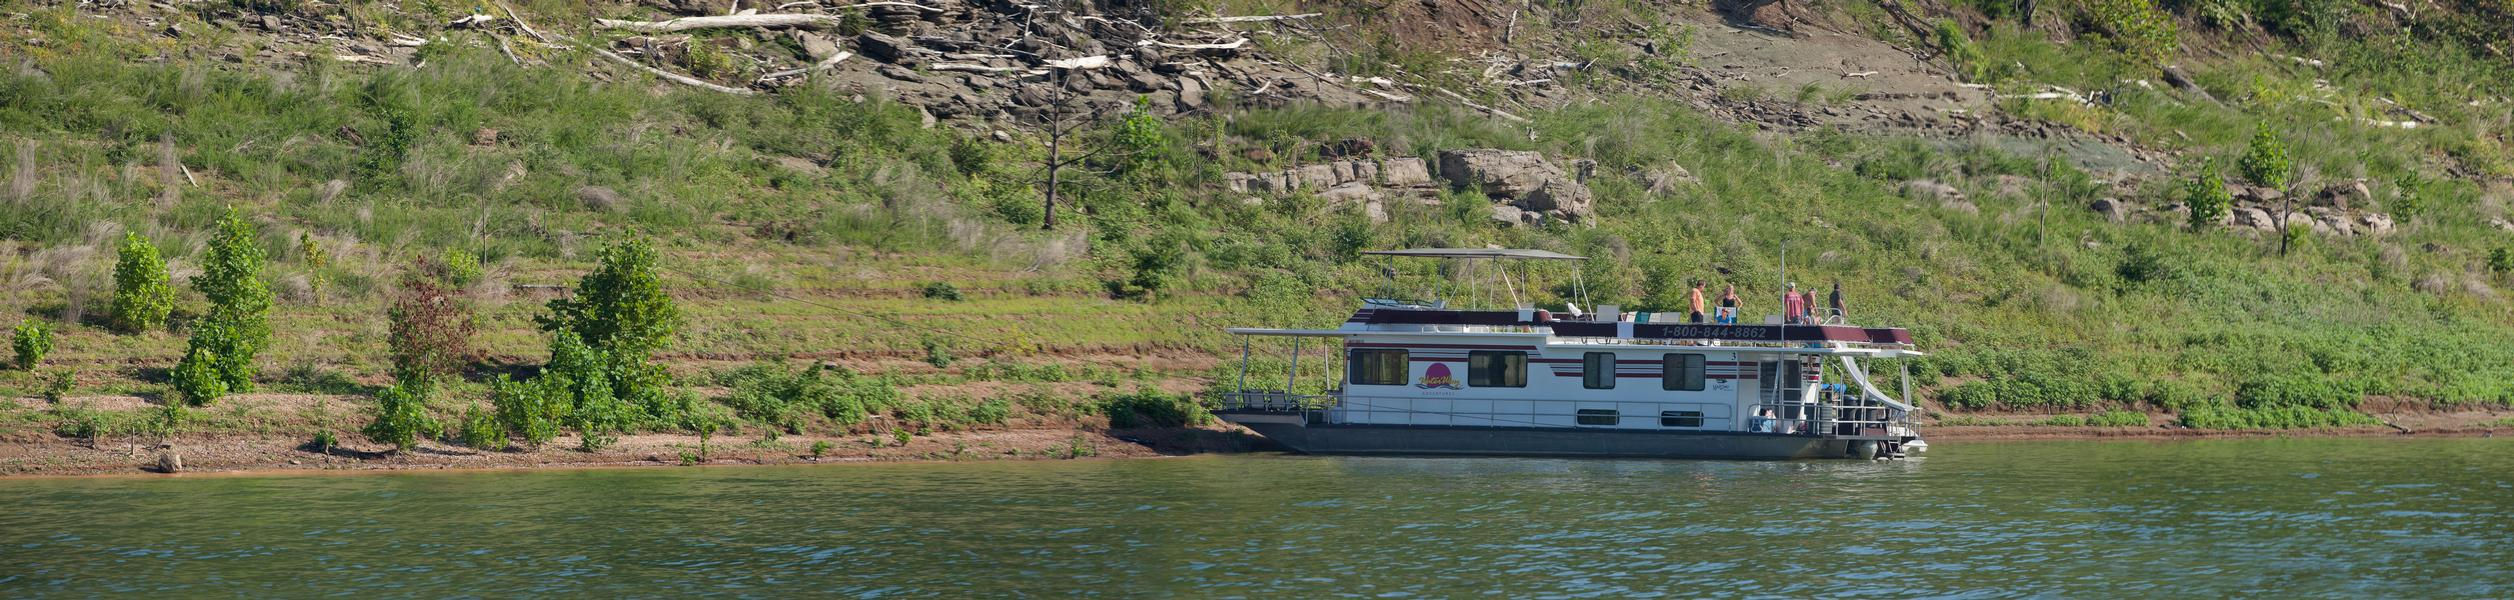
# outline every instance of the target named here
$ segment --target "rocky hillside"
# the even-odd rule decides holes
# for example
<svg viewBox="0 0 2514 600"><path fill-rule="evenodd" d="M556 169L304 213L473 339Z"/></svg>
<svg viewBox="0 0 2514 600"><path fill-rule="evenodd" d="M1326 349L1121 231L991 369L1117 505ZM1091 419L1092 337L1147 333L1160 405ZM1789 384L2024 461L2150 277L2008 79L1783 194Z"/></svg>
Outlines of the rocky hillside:
<svg viewBox="0 0 2514 600"><path fill-rule="evenodd" d="M2514 306L2500 292L2513 268L2514 129L2503 2L2463 0L2407 5L2278 0L2001 2L1279 2L1143 3L564 1L436 3L226 1L17 3L0 9L0 153L11 210L0 216L0 309L60 325L60 348L39 368L72 372L78 396L159 398L184 330L115 335L100 325L115 240L129 230L164 247L179 286L193 275L208 225L229 206L253 215L272 255L280 331L263 376L280 393L362 398L382 381L383 306L409 261L457 249L484 259L475 379L532 369L544 354L530 319L586 266L594 243L631 234L661 241L691 321L663 358L692 391L754 361L827 361L893 375L916 396L1087 395L1137 387L1192 391L1207 382L1227 325L1330 323L1353 291L1397 284L1456 293L1450 272L1361 260L1358 250L1394 246L1520 245L1598 256L1578 274L1601 303L1671 307L1688 278L1771 296L1782 269L1806 281L1841 279L1861 320L1911 327L1939 353L1919 382L1951 409L2037 412L2133 409L2218 427L2338 424L2361 412L2501 407L2514 400ZM0 391L34 395L49 377L17 370L0 376ZM1535 274L1542 302L1561 302L1572 274Z"/></svg>

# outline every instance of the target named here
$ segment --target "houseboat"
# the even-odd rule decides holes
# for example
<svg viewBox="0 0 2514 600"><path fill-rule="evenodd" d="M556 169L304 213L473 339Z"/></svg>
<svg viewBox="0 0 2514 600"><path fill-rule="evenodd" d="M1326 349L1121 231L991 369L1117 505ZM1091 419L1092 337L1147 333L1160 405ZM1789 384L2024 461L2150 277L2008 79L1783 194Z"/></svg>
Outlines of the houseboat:
<svg viewBox="0 0 2514 600"><path fill-rule="evenodd" d="M1509 289L1513 308L1498 310L1453 309L1447 302L1371 298L1336 329L1232 328L1243 344L1239 383L1220 395L1217 415L1299 452L1326 454L1479 455L1762 459L1897 458L1926 446L1910 423L1912 406L1881 391L1869 369L1921 355L1907 329L1846 325L1839 314L1816 314L1793 323L1773 315L1753 324L1691 322L1690 315L1630 314L1608 305L1584 310L1574 301L1560 314L1521 302L1507 269L1500 269L1500 289ZM1378 255L1495 262L1584 260L1560 253L1511 249L1414 249L1370 252ZM1252 384L1249 371L1258 342L1285 337L1291 360L1280 378L1266 375ZM1303 350L1320 345L1340 354L1310 369L1324 374L1302 385ZM1908 371L1897 378L1908 399Z"/></svg>

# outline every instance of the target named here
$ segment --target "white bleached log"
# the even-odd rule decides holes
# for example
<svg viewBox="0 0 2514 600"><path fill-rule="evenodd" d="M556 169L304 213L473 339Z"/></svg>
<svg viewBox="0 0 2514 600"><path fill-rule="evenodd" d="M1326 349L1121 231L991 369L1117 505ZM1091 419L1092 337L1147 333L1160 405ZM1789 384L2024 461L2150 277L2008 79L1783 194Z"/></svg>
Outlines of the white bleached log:
<svg viewBox="0 0 2514 600"><path fill-rule="evenodd" d="M663 33L714 28L828 27L837 25L843 19L841 15L780 13L776 14L749 14L718 16L685 17L661 21L638 21L607 19L595 19L597 27L649 33ZM904 2L869 2L839 7L839 9L874 6L901 6L939 13L942 9Z"/></svg>
<svg viewBox="0 0 2514 600"><path fill-rule="evenodd" d="M1305 13L1288 15L1236 16L1190 18L1181 20L1180 24L1218 24L1264 22L1306 19L1321 16L1322 13Z"/></svg>
<svg viewBox="0 0 2514 600"><path fill-rule="evenodd" d="M757 92L749 89L729 87L652 67L609 51L597 48L593 50L596 54L628 66L636 68L673 82L714 91L739 95L752 95Z"/></svg>

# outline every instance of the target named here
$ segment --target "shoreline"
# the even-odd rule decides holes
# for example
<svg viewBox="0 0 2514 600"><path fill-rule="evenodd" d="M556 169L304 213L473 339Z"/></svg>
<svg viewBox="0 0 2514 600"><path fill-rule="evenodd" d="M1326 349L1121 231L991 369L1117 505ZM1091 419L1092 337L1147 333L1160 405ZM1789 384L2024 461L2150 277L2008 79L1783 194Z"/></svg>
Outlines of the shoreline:
<svg viewBox="0 0 2514 600"><path fill-rule="evenodd" d="M532 450L480 451L429 440L404 453L368 443L345 444L325 454L307 446L302 438L273 435L201 435L175 438L172 449L183 458L183 468L169 474L158 469L160 450L153 439L109 439L97 444L48 434L21 434L0 439L0 480L134 476L243 476L277 474L344 474L425 471L519 472L524 471L702 466L833 465L931 462L1129 459L1282 451L1250 432L1223 424L1204 428L1111 430L1082 427L1044 427L952 431L914 437L903 446L887 436L789 435L772 438L715 436L701 457L698 436L657 434L626 435L613 447L591 452L576 450L572 436ZM2075 427L2011 424L1923 427L1928 439L1936 443L2135 440L2172 441L2290 437L2491 437L2501 432L2514 436L2514 425L2498 419L2463 418L2406 430L2384 426L2325 429L2220 431L2165 427ZM828 445L817 455L811 449L824 442Z"/></svg>

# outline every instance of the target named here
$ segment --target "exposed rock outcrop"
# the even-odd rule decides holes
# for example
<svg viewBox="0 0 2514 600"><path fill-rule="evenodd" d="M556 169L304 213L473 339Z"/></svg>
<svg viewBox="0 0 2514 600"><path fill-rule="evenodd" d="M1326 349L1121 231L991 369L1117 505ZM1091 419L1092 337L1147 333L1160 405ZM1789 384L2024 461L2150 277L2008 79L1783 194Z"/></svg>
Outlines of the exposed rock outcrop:
<svg viewBox="0 0 2514 600"><path fill-rule="evenodd" d="M1442 150L1438 155L1439 175L1455 188L1477 189L1491 198L1520 209L1523 221L1529 215L1572 222L1584 222L1594 218L1594 195L1587 186L1574 179L1560 167L1534 152L1493 149Z"/></svg>

